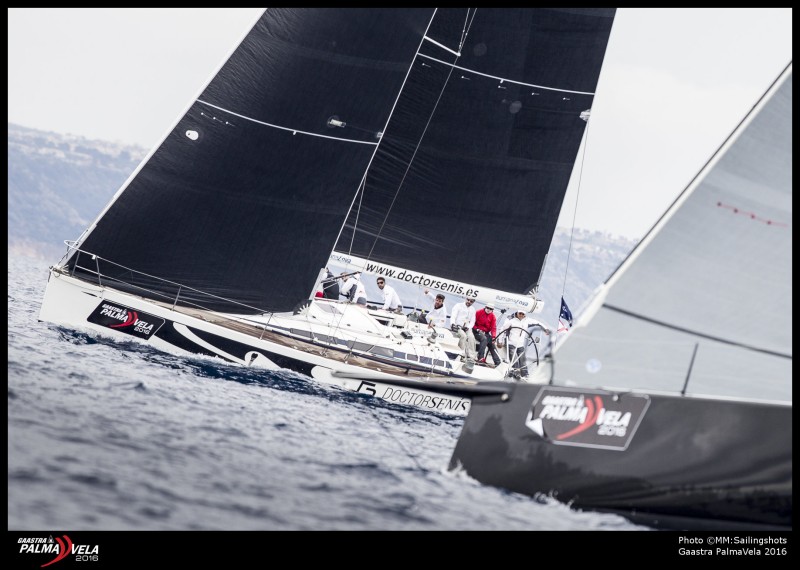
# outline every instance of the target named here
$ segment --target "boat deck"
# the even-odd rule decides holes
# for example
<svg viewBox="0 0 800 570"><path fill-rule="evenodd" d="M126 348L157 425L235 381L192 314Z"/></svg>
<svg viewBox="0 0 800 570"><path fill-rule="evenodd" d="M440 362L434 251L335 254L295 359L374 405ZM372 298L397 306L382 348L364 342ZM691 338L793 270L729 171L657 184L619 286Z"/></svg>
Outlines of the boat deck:
<svg viewBox="0 0 800 570"><path fill-rule="evenodd" d="M476 384L479 380L462 377L455 377L444 374L437 374L422 365L413 366L391 361L385 356L356 353L351 349L332 345L313 339L299 338L290 334L272 330L263 325L246 323L208 310L171 304L146 298L147 301L176 312L231 330L278 345L362 368L366 371L383 373L437 383L456 383L468 385Z"/></svg>

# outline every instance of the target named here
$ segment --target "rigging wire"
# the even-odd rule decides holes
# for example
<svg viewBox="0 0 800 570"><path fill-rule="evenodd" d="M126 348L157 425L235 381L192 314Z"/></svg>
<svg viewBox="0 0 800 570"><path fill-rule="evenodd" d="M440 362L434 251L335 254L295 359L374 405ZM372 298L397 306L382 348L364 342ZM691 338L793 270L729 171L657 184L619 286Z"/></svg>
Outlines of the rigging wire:
<svg viewBox="0 0 800 570"><path fill-rule="evenodd" d="M377 145L363 174L359 189L361 193L358 210L356 216L356 222L361 209L362 201L366 186L366 178L382 141L382 136ZM398 93L383 129L381 133L385 132L388 125L391 121L397 104L405 86L409 76L413 68L413 62L417 59L415 55L407 72L402 85ZM333 253L345 227L349 218L358 195L358 191L353 197L348 211L340 228L339 233L334 241ZM426 34L437 14L439 8L435 8L424 34L417 49L417 55ZM352 254L353 242L357 228L357 223L353 226L350 249L347 254ZM338 331L343 315L342 315L334 330Z"/></svg>
<svg viewBox="0 0 800 570"><path fill-rule="evenodd" d="M561 296L563 300L566 287L569 264L573 243L577 211L579 200L583 169L585 160L586 150L588 146L589 132L591 121L591 116L587 122L584 140L584 143L579 172L575 203L573 214L571 231L563 282Z"/></svg>
<svg viewBox="0 0 800 570"><path fill-rule="evenodd" d="M366 176L367 176L366 172L363 178L359 189L360 195L358 208L356 210L356 218L353 225L353 229L351 237L350 247L347 254L352 254L352 250L359 217L365 191L366 183Z"/></svg>
<svg viewBox="0 0 800 570"><path fill-rule="evenodd" d="M393 439L408 458L412 460L415 465L420 471L425 472L426 471L413 454L407 450L399 438L396 437L395 433L386 426L384 424L380 416L375 411L371 405L370 407L370 411L379 426Z"/></svg>
<svg viewBox="0 0 800 570"><path fill-rule="evenodd" d="M411 61L404 80L398 92L383 129L381 133L385 132L387 127L392 120L399 99L404 89L409 76L413 68L413 64L420 50L429 29L439 9L435 8L415 54ZM346 226L359 192L355 192L354 196L338 234L334 242L332 253L334 252L342 233ZM367 174L372 167L372 163L382 142L382 136L375 148L362 177L362 184L366 180ZM348 253L352 254L352 247ZM355 233L356 228L352 229Z"/></svg>
<svg viewBox="0 0 800 570"><path fill-rule="evenodd" d="M382 223L376 234L369 252L364 259L370 260L375 247L388 219L390 213L413 163L419 148L437 108L446 87L455 67L451 67L434 106L429 116L428 120L411 157ZM369 170L369 166L364 175L359 189L358 206L355 210L355 219L353 224L348 254L352 255L353 246L364 196L366 191L366 180ZM477 9L467 8L467 13L461 35L458 52L460 53L475 17ZM338 330L344 315L342 314L334 327L334 331ZM457 62L459 56L455 56L453 63ZM352 205L348 216L354 210ZM348 221L346 217L343 229ZM415 312L417 304L415 299Z"/></svg>
<svg viewBox="0 0 800 570"><path fill-rule="evenodd" d="M366 257L367 260L371 259L372 254L379 238L384 228L401 189L408 174L434 115L441 100L444 91L448 84L455 67L451 67L446 79L443 84L439 94L427 121L422 133L419 138L411 158L400 181L381 225L376 234L372 245L369 252ZM477 9L468 9L467 19L462 30L462 36L459 48L459 54L469 32ZM453 66L457 62L460 56L456 56L453 62ZM472 19L469 18L469 10L474 10L472 13Z"/></svg>
<svg viewBox="0 0 800 570"><path fill-rule="evenodd" d="M465 23L462 32L461 40L460 41L458 51L460 53L462 49L468 33L474 19L477 9L474 9L471 13L470 11L471 9L467 8L467 13L465 19Z"/></svg>

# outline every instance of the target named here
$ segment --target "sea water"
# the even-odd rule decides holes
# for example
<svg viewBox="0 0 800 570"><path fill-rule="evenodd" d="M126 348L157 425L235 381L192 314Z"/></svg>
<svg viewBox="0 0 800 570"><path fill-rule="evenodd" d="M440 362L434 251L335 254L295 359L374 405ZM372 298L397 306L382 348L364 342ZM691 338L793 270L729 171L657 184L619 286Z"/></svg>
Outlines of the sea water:
<svg viewBox="0 0 800 570"><path fill-rule="evenodd" d="M9 256L8 277L8 530L17 530L494 530L648 530L616 515L582 512L548 498L536 499L488 486L447 468L464 419L439 415L316 384L312 379L287 371L271 372L230 365L216 358L172 356L135 342L119 342L37 321L48 273L46 260Z"/></svg>

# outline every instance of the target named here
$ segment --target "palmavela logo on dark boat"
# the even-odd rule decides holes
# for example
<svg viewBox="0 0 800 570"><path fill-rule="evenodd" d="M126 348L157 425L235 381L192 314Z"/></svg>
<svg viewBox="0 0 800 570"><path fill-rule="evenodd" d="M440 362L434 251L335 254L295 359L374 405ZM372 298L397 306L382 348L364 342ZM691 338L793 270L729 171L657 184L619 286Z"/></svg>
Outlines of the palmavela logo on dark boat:
<svg viewBox="0 0 800 570"><path fill-rule="evenodd" d="M621 394L603 391L572 388L544 388L540 390L526 421L526 427L555 444L622 450L627 448L649 405L651 399L646 395L626 393Z"/></svg>
<svg viewBox="0 0 800 570"><path fill-rule="evenodd" d="M165 323L164 319L118 304L102 301L86 320L90 322L141 338L148 339Z"/></svg>

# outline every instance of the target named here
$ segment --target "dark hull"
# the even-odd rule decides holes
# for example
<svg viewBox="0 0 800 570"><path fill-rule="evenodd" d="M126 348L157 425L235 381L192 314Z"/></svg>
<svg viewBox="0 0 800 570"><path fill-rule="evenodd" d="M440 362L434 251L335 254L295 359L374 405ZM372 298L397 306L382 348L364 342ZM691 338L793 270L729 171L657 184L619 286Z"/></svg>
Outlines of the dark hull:
<svg viewBox="0 0 800 570"><path fill-rule="evenodd" d="M576 508L619 513L634 521L657 528L686 529L786 529L792 526L792 405L659 395L625 396L643 402L628 428L630 436L618 448L587 440L589 431L557 441L553 430L540 435L526 425L534 404L556 387L511 384L510 398L504 400L502 396L475 396L451 460L451 469L461 466L467 474L483 483L529 495L548 494ZM610 402L612 392L557 388L563 394L581 398L598 394ZM581 436L587 443L574 443Z"/></svg>

